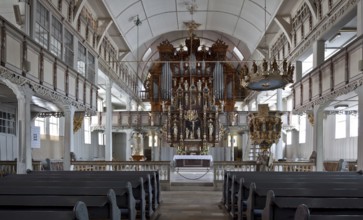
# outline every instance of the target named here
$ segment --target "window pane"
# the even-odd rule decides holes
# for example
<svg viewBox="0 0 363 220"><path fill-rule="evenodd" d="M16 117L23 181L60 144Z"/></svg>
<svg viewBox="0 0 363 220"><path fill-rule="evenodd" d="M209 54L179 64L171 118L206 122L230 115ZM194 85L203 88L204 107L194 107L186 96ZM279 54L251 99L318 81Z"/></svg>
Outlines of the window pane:
<svg viewBox="0 0 363 220"><path fill-rule="evenodd" d="M52 25L51 34L50 51L55 55L60 58L62 58L62 36L62 24L54 17L52 17Z"/></svg>
<svg viewBox="0 0 363 220"><path fill-rule="evenodd" d="M49 118L49 134L53 136L58 136L59 134L59 118L53 117L53 116Z"/></svg>
<svg viewBox="0 0 363 220"><path fill-rule="evenodd" d="M84 76L85 76L86 71L85 66L86 68L86 48L80 43L78 43L78 52L77 67L77 71Z"/></svg>
<svg viewBox="0 0 363 220"><path fill-rule="evenodd" d="M36 118L35 121L35 126L40 127L40 134L45 134L45 127L44 118Z"/></svg>
<svg viewBox="0 0 363 220"><path fill-rule="evenodd" d="M299 117L299 143L305 143L306 141L306 115L303 115Z"/></svg>
<svg viewBox="0 0 363 220"><path fill-rule="evenodd" d="M94 56L90 53L88 53L87 71L87 78L90 82L94 82L95 78L95 60Z"/></svg>
<svg viewBox="0 0 363 220"><path fill-rule="evenodd" d="M335 132L335 137L336 139L345 138L346 136L346 115L344 114L338 114L336 115Z"/></svg>
<svg viewBox="0 0 363 220"><path fill-rule="evenodd" d="M358 135L358 115L350 115L350 137L357 137Z"/></svg>
<svg viewBox="0 0 363 220"><path fill-rule="evenodd" d="M37 4L36 16L35 33L35 41L45 48L48 48L48 40L49 26L48 21L49 23L49 13L45 7L38 1Z"/></svg>
<svg viewBox="0 0 363 220"><path fill-rule="evenodd" d="M64 52L65 60L64 60L66 64L73 68L73 62L74 64L73 58L74 60L74 56L73 45L74 47L73 40L73 36L69 31L65 29L64 40Z"/></svg>
<svg viewBox="0 0 363 220"><path fill-rule="evenodd" d="M286 141L287 143L285 144L290 145L292 144L292 133L293 132L290 131L286 132Z"/></svg>
<svg viewBox="0 0 363 220"><path fill-rule="evenodd" d="M90 122L90 117L84 117L84 132L85 144L91 144L91 137Z"/></svg>

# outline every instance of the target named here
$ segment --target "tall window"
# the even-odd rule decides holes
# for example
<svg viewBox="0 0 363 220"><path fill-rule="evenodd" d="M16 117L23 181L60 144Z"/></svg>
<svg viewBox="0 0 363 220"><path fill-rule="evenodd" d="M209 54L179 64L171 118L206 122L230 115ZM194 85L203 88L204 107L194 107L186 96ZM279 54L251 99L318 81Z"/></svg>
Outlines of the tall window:
<svg viewBox="0 0 363 220"><path fill-rule="evenodd" d="M41 118L37 117L35 120L35 126L40 127L40 134L45 134L45 118Z"/></svg>
<svg viewBox="0 0 363 220"><path fill-rule="evenodd" d="M62 58L62 25L53 15L52 20L51 36L50 47L50 51L55 55L60 58Z"/></svg>
<svg viewBox="0 0 363 220"><path fill-rule="evenodd" d="M78 43L78 49L77 66L77 71L84 76L86 72L86 48L80 43Z"/></svg>
<svg viewBox="0 0 363 220"><path fill-rule="evenodd" d="M84 138L85 144L91 144L91 134L90 125L91 125L90 121L90 117L84 117Z"/></svg>
<svg viewBox="0 0 363 220"><path fill-rule="evenodd" d="M52 136L58 136L59 134L59 118L53 117L53 116L49 118L49 134Z"/></svg>
<svg viewBox="0 0 363 220"><path fill-rule="evenodd" d="M305 143L306 141L306 115L303 115L299 117L299 143Z"/></svg>
<svg viewBox="0 0 363 220"><path fill-rule="evenodd" d="M358 115L351 115L349 116L350 120L350 130L349 128L350 133L350 137L357 137L358 135Z"/></svg>
<svg viewBox="0 0 363 220"><path fill-rule="evenodd" d="M64 38L64 51L65 57L64 55L64 60L66 64L73 68L74 58L74 51L73 46L74 48L73 40L73 36L69 31L65 29Z"/></svg>
<svg viewBox="0 0 363 220"><path fill-rule="evenodd" d="M335 137L336 139L345 138L346 136L346 120L347 116L344 114L337 114L335 118L336 119L335 128Z"/></svg>
<svg viewBox="0 0 363 220"><path fill-rule="evenodd" d="M49 13L47 9L38 1L37 4L36 15L35 34L35 41L36 41L42 46L45 48L48 48L49 28Z"/></svg>
<svg viewBox="0 0 363 220"><path fill-rule="evenodd" d="M88 53L87 71L87 78L90 82L94 82L95 78L95 57L90 53Z"/></svg>
<svg viewBox="0 0 363 220"><path fill-rule="evenodd" d="M11 113L5 112L0 111L0 133L15 134L16 129L15 128L15 114Z"/></svg>
<svg viewBox="0 0 363 220"><path fill-rule="evenodd" d="M98 144L101 145L105 145L105 136L103 132L99 132L98 135Z"/></svg>
<svg viewBox="0 0 363 220"><path fill-rule="evenodd" d="M291 131L287 131L286 134L286 143L287 145L291 145L292 143L292 132Z"/></svg>

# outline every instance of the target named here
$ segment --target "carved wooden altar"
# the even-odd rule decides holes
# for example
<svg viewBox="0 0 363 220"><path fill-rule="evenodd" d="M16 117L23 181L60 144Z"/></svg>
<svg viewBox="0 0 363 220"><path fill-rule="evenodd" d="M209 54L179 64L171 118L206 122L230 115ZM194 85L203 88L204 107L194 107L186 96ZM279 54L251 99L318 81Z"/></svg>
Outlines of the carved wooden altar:
<svg viewBox="0 0 363 220"><path fill-rule="evenodd" d="M163 137L171 146L178 147L178 154L185 154L186 150L198 154L206 154L209 147L214 145L222 140L225 130L219 123L219 114L233 112L237 94L240 99L245 97L246 93L245 89L240 87L238 78L235 73L235 67L225 62L228 46L221 40L216 41L211 47L201 46L199 37L192 36L185 40L185 46L181 45L180 47L176 48L166 40L161 43L158 47L161 62L154 63L150 69L149 74L145 82L146 93L151 105L151 112L162 112L163 116L163 124L162 131Z"/></svg>

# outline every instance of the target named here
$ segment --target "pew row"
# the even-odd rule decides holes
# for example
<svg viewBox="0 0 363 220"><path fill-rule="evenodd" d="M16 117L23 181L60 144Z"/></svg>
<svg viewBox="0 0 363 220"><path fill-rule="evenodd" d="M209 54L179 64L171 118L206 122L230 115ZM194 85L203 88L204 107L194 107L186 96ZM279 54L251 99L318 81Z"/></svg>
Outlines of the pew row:
<svg viewBox="0 0 363 220"><path fill-rule="evenodd" d="M64 210L57 209L59 210L55 210L41 209L43 210L35 209L31 209L29 206L25 209L0 209L0 215L2 220L22 220L27 219L50 220L48 219L57 220L89 220L88 212L86 204L82 201L78 201L74 206L75 207L71 210L62 209Z"/></svg>
<svg viewBox="0 0 363 220"><path fill-rule="evenodd" d="M263 210L262 215L262 220L279 220L283 219L285 220L294 219L296 211L299 205L304 204L308 206L310 211L314 213L314 215L327 215L331 216L352 215L363 215L363 198L307 198L285 197L275 197L274 193L271 189L267 195L266 204Z"/></svg>
<svg viewBox="0 0 363 220"><path fill-rule="evenodd" d="M121 210L121 215L125 218L132 220L136 219L136 202L133 193L133 189L130 182L120 182L116 184L108 185L104 182L92 184L83 181L77 182L61 181L57 182L53 181L30 181L25 178L17 178L5 182L5 178L0 180L0 206L7 206L12 205L15 207L25 205L28 203L37 204L32 202L32 198L40 198L39 206L46 205L46 206L55 207L69 206L73 203L78 200L85 202L87 204L90 218L99 217L107 218L110 214L114 216L114 219L119 219L118 212L116 212ZM12 203L8 202L10 197L12 198ZM145 219L145 215L141 215L141 219Z"/></svg>
<svg viewBox="0 0 363 220"><path fill-rule="evenodd" d="M363 219L363 215L330 215L328 214L324 215L314 214L310 214L310 210L309 209L305 204L300 204L302 205L299 205L295 213L295 215L294 220L359 220Z"/></svg>

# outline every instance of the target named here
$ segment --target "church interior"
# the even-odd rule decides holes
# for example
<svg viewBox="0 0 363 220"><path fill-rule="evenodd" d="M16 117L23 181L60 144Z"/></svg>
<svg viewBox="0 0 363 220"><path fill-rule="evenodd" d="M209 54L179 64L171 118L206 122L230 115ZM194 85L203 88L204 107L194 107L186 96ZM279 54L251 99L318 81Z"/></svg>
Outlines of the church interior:
<svg viewBox="0 0 363 220"><path fill-rule="evenodd" d="M363 117L358 117L363 108L363 0L147 0L1 0L0 5L0 211L0 219L36 219L176 219L363 219L361 184L363 164L363 132Z"/></svg>

